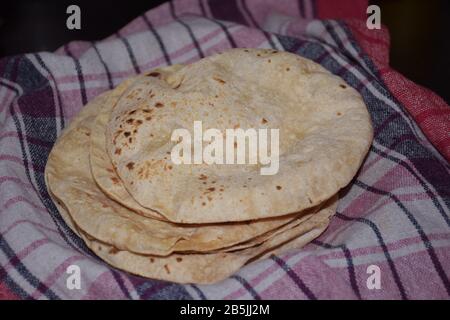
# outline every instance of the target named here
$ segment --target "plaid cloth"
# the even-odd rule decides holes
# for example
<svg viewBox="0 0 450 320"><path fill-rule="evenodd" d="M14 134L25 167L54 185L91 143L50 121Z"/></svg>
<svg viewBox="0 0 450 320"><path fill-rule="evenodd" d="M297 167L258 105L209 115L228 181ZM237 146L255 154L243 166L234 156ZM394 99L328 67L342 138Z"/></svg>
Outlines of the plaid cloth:
<svg viewBox="0 0 450 320"><path fill-rule="evenodd" d="M386 29L369 31L365 25L367 1L187 0L170 2L147 12L107 39L97 42L71 42L53 53L43 52L0 59L0 298L9 299L242 299L320 299L333 298L356 299L399 299L450 298L450 166L446 159L450 159L450 109L441 98L408 80L388 67L389 36ZM181 285L141 278L111 268L94 256L64 223L47 193L43 175L48 154L61 131L86 103L99 94L115 86L126 77L164 65L190 62L230 47L262 47L288 51L312 59L339 76L361 93L371 114L375 130L374 143L359 173L348 187L341 191L338 211L325 234L301 250L249 265L227 280L214 285ZM81 267L81 290L70 290L66 288L67 268L71 263ZM367 268L371 265L380 267L381 289L369 289Z"/></svg>

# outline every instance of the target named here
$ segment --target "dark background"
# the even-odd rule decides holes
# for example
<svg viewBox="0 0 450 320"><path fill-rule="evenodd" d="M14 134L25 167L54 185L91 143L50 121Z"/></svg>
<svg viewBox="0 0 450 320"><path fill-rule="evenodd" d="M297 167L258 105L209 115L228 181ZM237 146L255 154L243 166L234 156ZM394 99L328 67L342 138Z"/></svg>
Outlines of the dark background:
<svg viewBox="0 0 450 320"><path fill-rule="evenodd" d="M45 50L51 51L72 40L99 40L113 33L137 16L166 1L160 0L134 1L77 0L11 0L0 5L0 57L20 53ZM381 6L381 22L389 28L391 36L391 66L412 80L433 90L450 103L450 0L373 0L369 2ZM81 30L67 30L66 25L66 7L71 4L78 4L81 9Z"/></svg>

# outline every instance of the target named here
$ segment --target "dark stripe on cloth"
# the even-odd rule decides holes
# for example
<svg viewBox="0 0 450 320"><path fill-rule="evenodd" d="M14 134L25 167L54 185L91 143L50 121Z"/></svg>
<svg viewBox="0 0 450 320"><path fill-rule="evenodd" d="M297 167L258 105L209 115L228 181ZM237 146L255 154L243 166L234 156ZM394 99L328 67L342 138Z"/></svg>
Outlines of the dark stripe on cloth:
<svg viewBox="0 0 450 320"><path fill-rule="evenodd" d="M236 0L229 0L225 1L221 0L210 0L208 1L211 13L215 19L218 19L228 21L232 21L243 25L247 25L246 21L244 17L241 13L237 5Z"/></svg>
<svg viewBox="0 0 450 320"><path fill-rule="evenodd" d="M95 52L99 59L105 71L107 76L108 84L109 89L113 89L114 87L111 74L109 69L106 63L101 55L99 50L97 47L95 41L91 42Z"/></svg>
<svg viewBox="0 0 450 320"><path fill-rule="evenodd" d="M62 105L62 100L60 95L60 91L59 91L57 82L54 76L41 57L38 53L34 53L36 54L33 54L35 58L38 62L42 68L44 68L49 75L50 75L55 86L55 89L58 101L60 117L61 125L62 130L65 126L65 122L64 111Z"/></svg>
<svg viewBox="0 0 450 320"><path fill-rule="evenodd" d="M130 294L125 286L124 282L119 273L113 269L110 269L113 276L113 277L117 283L120 289L123 293L128 299L132 299L131 298Z"/></svg>
<svg viewBox="0 0 450 320"><path fill-rule="evenodd" d="M317 300L317 298L301 279L299 277L287 264L284 260L273 254L269 257L278 264L286 273L291 279L302 291L308 298L309 299L313 300Z"/></svg>
<svg viewBox="0 0 450 320"><path fill-rule="evenodd" d="M201 11L202 16L206 17L208 16L206 12L206 10L202 1L203 0L198 0L199 7Z"/></svg>
<svg viewBox="0 0 450 320"><path fill-rule="evenodd" d="M206 300L206 297L202 291L194 284L191 285L191 286L196 292L200 298L202 300Z"/></svg>
<svg viewBox="0 0 450 320"><path fill-rule="evenodd" d="M328 249L334 249L336 248L342 250L346 259L348 272L349 274L350 286L351 284L352 289L358 298L361 299L361 295L357 284L354 266L352 257L351 252L347 247L345 244L335 245L329 244L316 239L312 241L312 243Z"/></svg>
<svg viewBox="0 0 450 320"><path fill-rule="evenodd" d="M159 34L155 29L153 25L146 15L144 14L143 13L142 17L144 21L148 28L155 38L158 43L159 46L161 51L162 52L167 65L171 65L172 63L170 57L162 40Z"/></svg>
<svg viewBox="0 0 450 320"><path fill-rule="evenodd" d="M317 9L316 0L310 0L312 13L312 17L310 17L314 19L318 18L317 15Z"/></svg>
<svg viewBox="0 0 450 320"><path fill-rule="evenodd" d="M269 43L269 44L273 49L278 50L277 46L276 46L271 37L271 34L266 31L265 31L261 29L261 31L264 35Z"/></svg>
<svg viewBox="0 0 450 320"><path fill-rule="evenodd" d="M141 298L144 299L148 299L150 298L159 291L170 285L168 282L167 282L156 280L153 284L153 285L148 288L142 293Z"/></svg>
<svg viewBox="0 0 450 320"><path fill-rule="evenodd" d="M151 293L146 293L145 296L147 299L158 300L192 300L192 298L183 286L169 282L165 282L164 284L159 285L153 289Z"/></svg>
<svg viewBox="0 0 450 320"><path fill-rule="evenodd" d="M68 45L64 45L64 49L68 56L71 57L74 63L77 74L78 79L80 88L80 90L82 101L83 106L87 104L87 97L86 93L85 82L83 74L82 67L80 63L76 57L74 57L69 48Z"/></svg>
<svg viewBox="0 0 450 320"><path fill-rule="evenodd" d="M307 17L306 16L305 11L304 0L298 0L298 4L300 16L303 18Z"/></svg>
<svg viewBox="0 0 450 320"><path fill-rule="evenodd" d="M217 20L209 18L206 13L205 7L204 6L202 2L202 0L198 0L198 2L203 18L204 18L220 26L227 38L229 43L232 48L236 48L237 46L234 40L227 27L221 22Z"/></svg>
<svg viewBox="0 0 450 320"><path fill-rule="evenodd" d="M246 0L242 0L242 5L243 9L250 19L253 25L261 31L273 49L277 49L276 45L275 44L271 38L271 35L266 31L262 29L254 18L251 12L248 8Z"/></svg>
<svg viewBox="0 0 450 320"><path fill-rule="evenodd" d="M251 22L256 28L260 28L259 24L257 22L254 18L251 12L248 8L246 0L242 0L241 2L242 6L243 9L251 21Z"/></svg>
<svg viewBox="0 0 450 320"><path fill-rule="evenodd" d="M140 74L141 72L135 57L134 53L130 44L127 38L122 36L119 31L116 34L119 39L121 40L125 47L133 67L136 74Z"/></svg>
<svg viewBox="0 0 450 320"><path fill-rule="evenodd" d="M255 300L261 300L261 297L249 283L243 278L237 275L233 275L232 278L238 281L250 294Z"/></svg>
<svg viewBox="0 0 450 320"><path fill-rule="evenodd" d="M156 280L148 279L141 277L131 275L127 275L128 279L134 287L140 299L167 299L188 300L192 300L191 296L182 285Z"/></svg>
<svg viewBox="0 0 450 320"><path fill-rule="evenodd" d="M228 29L228 28L226 25L219 21L214 19L211 19L207 17L205 17L205 18L214 23L218 25L222 30L226 36L227 39L232 49L237 47L237 45Z"/></svg>
<svg viewBox="0 0 450 320"><path fill-rule="evenodd" d="M349 274L350 283L353 290L356 294L359 299L361 299L361 295L357 284L354 266L353 264L353 260L351 255L351 251L344 245L341 245L341 249L343 252L347 262Z"/></svg>
<svg viewBox="0 0 450 320"><path fill-rule="evenodd" d="M179 23L184 26L188 33L198 53L198 55L200 58L204 58L205 56L190 26L176 16L175 12L174 3L171 1L169 1L170 12L173 18Z"/></svg>

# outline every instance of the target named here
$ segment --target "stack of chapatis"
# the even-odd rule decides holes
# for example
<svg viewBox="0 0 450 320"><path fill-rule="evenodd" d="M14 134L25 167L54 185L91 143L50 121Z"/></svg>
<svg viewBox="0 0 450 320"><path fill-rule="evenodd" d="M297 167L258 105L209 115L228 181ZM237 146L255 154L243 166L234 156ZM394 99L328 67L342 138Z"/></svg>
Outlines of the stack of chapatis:
<svg viewBox="0 0 450 320"><path fill-rule="evenodd" d="M45 174L48 189L65 221L98 256L113 266L146 277L184 283L212 283L226 278L248 263L278 253L300 248L325 231L337 205L337 192L353 178L368 150L372 139L370 116L361 97L355 90L314 62L290 53L258 49L234 49L211 56L188 65L174 65L125 80L115 89L102 94L86 105L59 137L49 156ZM224 132L229 128L279 128L279 171L273 175L260 175L261 164L173 164L170 154L175 142L170 139L174 129L183 128L192 130L193 121L202 121L203 129L215 128Z"/></svg>

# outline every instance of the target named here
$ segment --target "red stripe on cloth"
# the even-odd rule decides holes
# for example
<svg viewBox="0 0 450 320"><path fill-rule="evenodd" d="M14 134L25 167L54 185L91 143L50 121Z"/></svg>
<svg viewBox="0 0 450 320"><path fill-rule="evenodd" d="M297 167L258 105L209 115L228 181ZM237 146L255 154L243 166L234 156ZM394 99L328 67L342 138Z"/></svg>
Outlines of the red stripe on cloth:
<svg viewBox="0 0 450 320"><path fill-rule="evenodd" d="M380 30L372 29L374 30L369 30L366 25L365 21L354 19L349 19L345 21L345 22L348 27L350 27L353 36L360 46L372 59L378 68L379 69L386 67L389 63L389 57L390 39L389 32L387 28L383 26Z"/></svg>
<svg viewBox="0 0 450 320"><path fill-rule="evenodd" d="M445 116L449 114L449 110L446 108L442 108L440 109L430 109L424 110L417 114L417 120L419 120L420 121L425 119L430 116ZM449 118L448 120L450 120Z"/></svg>
<svg viewBox="0 0 450 320"><path fill-rule="evenodd" d="M450 106L445 103L443 99L438 96L431 91L418 85L407 79L394 70L383 73L382 78L395 97L402 103L418 124L421 129L430 141L441 153L450 162Z"/></svg>
<svg viewBox="0 0 450 320"><path fill-rule="evenodd" d="M365 25L365 22L353 20L349 20L345 23L350 29L355 39L368 56L373 60L376 66L380 71L380 76L388 88L394 96L406 109L410 113L425 135L430 141L447 160L450 161L450 107L444 100L430 90L420 86L411 81L392 69L388 67L388 62L389 48L384 45L382 41L388 41L388 34L386 29L376 30L368 30ZM385 39L380 41L377 39Z"/></svg>
<svg viewBox="0 0 450 320"><path fill-rule="evenodd" d="M367 16L366 12L368 4L368 0L341 0L337 1L333 0L316 0L316 7L317 17L321 19L347 19L352 18L365 19Z"/></svg>
<svg viewBox="0 0 450 320"><path fill-rule="evenodd" d="M6 284L0 282L0 300L19 300L21 299L12 292L9 289L6 285Z"/></svg>

